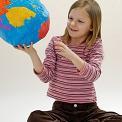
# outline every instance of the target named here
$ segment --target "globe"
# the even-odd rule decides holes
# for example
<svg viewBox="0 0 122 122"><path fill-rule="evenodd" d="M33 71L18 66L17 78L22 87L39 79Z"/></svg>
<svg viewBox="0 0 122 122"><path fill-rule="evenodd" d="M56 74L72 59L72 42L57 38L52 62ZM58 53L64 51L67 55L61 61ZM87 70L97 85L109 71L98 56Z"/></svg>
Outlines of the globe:
<svg viewBox="0 0 122 122"><path fill-rule="evenodd" d="M44 5L39 1L41 0L1 0L0 7L0 37L1 39L14 46L26 44L25 45L29 46L33 41L33 45L34 44L45 37L49 30L50 21L49 18L49 13Z"/></svg>

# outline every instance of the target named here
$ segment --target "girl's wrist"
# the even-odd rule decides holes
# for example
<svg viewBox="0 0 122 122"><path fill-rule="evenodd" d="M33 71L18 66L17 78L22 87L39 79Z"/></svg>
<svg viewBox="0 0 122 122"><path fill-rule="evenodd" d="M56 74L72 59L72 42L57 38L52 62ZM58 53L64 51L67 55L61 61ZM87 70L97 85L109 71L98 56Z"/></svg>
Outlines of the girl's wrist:
<svg viewBox="0 0 122 122"><path fill-rule="evenodd" d="M69 56L69 60L72 61L75 57L76 54L73 52L71 52Z"/></svg>
<svg viewBox="0 0 122 122"><path fill-rule="evenodd" d="M37 52L35 51L36 52L29 53L30 58L31 57L35 57L36 54L37 56Z"/></svg>

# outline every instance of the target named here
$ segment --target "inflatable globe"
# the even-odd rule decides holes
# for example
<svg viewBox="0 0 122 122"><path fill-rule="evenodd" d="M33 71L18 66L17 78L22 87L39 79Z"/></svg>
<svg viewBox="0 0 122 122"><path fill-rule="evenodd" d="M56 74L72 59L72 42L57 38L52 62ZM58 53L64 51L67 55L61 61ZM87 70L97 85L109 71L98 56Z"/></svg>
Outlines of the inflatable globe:
<svg viewBox="0 0 122 122"><path fill-rule="evenodd" d="M49 13L45 7L40 1L41 0L0 0L0 38L1 38L8 43L14 46L26 44L25 45L29 46L33 41L33 44L45 37L48 32L49 28Z"/></svg>

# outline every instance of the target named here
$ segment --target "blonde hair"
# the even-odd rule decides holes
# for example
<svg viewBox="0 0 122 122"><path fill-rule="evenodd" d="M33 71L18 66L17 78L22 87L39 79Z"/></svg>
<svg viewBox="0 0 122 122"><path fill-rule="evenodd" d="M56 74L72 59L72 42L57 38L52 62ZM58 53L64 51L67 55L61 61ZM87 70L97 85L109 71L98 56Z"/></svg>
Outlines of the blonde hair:
<svg viewBox="0 0 122 122"><path fill-rule="evenodd" d="M86 40L86 42L89 48L90 47L91 47L93 43L95 43L97 39L97 38L101 38L101 17L102 19L101 15L101 11L100 7L96 1L94 0L77 0L71 7L68 13L68 18L69 16L69 15L72 9L80 7L81 8L85 8L86 12L88 13L91 20L91 25L93 30L91 31L90 32ZM64 43L68 43L70 42L70 38L71 38L68 32L67 27L65 30L64 36L63 34Z"/></svg>

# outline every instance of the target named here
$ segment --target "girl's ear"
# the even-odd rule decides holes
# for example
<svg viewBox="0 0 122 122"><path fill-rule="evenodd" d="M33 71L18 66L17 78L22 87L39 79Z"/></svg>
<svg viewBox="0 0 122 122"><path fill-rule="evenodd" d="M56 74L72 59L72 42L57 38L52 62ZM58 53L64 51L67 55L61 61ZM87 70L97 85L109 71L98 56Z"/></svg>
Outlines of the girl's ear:
<svg viewBox="0 0 122 122"><path fill-rule="evenodd" d="M93 28L90 28L90 31L93 31Z"/></svg>
<svg viewBox="0 0 122 122"><path fill-rule="evenodd" d="M93 31L93 25L90 25L90 31Z"/></svg>

